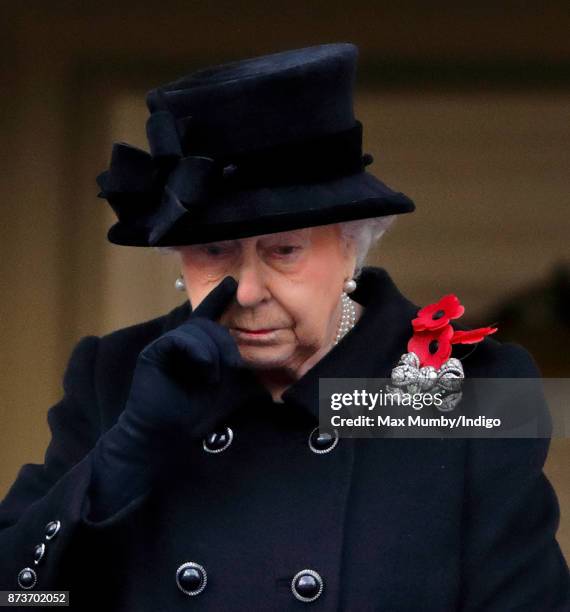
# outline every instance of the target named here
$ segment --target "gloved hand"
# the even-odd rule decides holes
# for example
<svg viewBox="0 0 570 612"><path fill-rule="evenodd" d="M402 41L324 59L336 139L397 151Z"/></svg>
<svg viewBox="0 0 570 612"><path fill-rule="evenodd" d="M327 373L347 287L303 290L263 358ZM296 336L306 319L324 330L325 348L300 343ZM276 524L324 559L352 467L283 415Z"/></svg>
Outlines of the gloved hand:
<svg viewBox="0 0 570 612"><path fill-rule="evenodd" d="M155 340L143 349L138 358L127 403L116 424L100 438L92 452L93 461L89 521L99 521L110 516L151 487L157 474L167 468L169 461L181 447L196 438L202 438L222 424L226 417L260 389L252 371L247 369L234 340L227 329L215 321L220 316L237 289L237 282L229 275L207 296L184 323Z"/></svg>
<svg viewBox="0 0 570 612"><path fill-rule="evenodd" d="M233 410L250 378L235 342L226 328L216 322L235 292L238 283L231 277L226 277L202 302L185 323L155 340L142 351L138 359L127 404L118 421L133 440L149 448L160 444L159 438L171 444L181 437L185 439L205 436Z"/></svg>

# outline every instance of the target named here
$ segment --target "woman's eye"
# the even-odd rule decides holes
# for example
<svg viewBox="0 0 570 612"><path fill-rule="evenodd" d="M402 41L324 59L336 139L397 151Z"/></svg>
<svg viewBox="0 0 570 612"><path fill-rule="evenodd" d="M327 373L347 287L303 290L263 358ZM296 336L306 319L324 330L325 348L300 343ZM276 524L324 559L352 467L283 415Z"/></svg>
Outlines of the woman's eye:
<svg viewBox="0 0 570 612"><path fill-rule="evenodd" d="M283 246L277 247L273 250L280 256L288 256L293 254L297 252L302 247L296 246L292 246L286 245L288 246Z"/></svg>
<svg viewBox="0 0 570 612"><path fill-rule="evenodd" d="M222 247L218 246L212 245L211 246L207 246L203 248L203 250L207 255L215 257L218 257L226 255L228 251Z"/></svg>

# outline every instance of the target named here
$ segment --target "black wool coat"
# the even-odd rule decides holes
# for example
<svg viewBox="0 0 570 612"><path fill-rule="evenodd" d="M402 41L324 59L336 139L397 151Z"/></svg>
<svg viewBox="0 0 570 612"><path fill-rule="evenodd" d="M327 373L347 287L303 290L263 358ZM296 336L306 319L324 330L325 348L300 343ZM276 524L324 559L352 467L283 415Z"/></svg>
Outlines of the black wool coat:
<svg viewBox="0 0 570 612"><path fill-rule="evenodd" d="M151 490L102 523L87 520L85 499L90 477L90 452L97 440L116 421L125 404L137 356L148 343L183 322L191 311L188 301L162 317L99 337L87 335L74 347L64 378L64 396L47 414L52 436L43 465L24 464L0 507L0 590L18 590L18 572L29 566L36 574L36 584L26 591L69 590L72 610L153 612L185 610L222 611L280 611L308 609L326 611L519 611L538 612L570 610L570 575L555 536L560 516L556 494L543 472L549 439L341 438L330 452L314 453L307 440L318 423L318 377L389 377L412 334L411 322L420 308L402 295L384 268L366 267L353 297L367 308L355 327L319 362L283 394L283 403L274 402L268 393L233 414L229 423L235 435L230 445L220 453L206 453L200 440L189 441L187 450ZM537 366L525 348L488 337L462 362L466 377L539 377ZM207 574L204 588L196 595L185 594L176 583L177 569L186 562L199 563ZM301 570L314 570L322 579L322 592L311 602L302 601L293 594L292 581ZM46 546L37 565L33 560L39 543Z"/></svg>

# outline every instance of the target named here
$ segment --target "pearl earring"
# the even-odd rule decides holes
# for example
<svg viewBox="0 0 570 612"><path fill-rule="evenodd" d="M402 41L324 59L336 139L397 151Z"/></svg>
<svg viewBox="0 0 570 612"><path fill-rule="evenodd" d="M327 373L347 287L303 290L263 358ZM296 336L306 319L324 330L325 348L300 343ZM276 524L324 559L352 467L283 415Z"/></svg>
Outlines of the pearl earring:
<svg viewBox="0 0 570 612"><path fill-rule="evenodd" d="M356 288L357 285L355 280L353 279L349 279L344 282L343 289L346 294L353 292Z"/></svg>
<svg viewBox="0 0 570 612"><path fill-rule="evenodd" d="M176 280L175 283L175 289L179 291L185 291L185 283L183 275L179 275Z"/></svg>

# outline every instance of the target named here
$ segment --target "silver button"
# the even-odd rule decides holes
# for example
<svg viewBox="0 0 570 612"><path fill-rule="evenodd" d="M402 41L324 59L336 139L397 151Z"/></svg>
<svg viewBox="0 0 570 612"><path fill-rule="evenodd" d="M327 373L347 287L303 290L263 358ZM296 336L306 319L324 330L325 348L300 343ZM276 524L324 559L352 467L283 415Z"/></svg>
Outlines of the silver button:
<svg viewBox="0 0 570 612"><path fill-rule="evenodd" d="M234 436L233 431L230 427L227 426L222 429L212 432L203 440L203 448L206 452L213 453L219 453L227 449L233 441Z"/></svg>
<svg viewBox="0 0 570 612"><path fill-rule="evenodd" d="M292 591L295 597L302 602L311 602L318 598L321 594L324 588L323 581L319 573L311 569L304 569L299 572L293 577L291 585Z"/></svg>
<svg viewBox="0 0 570 612"><path fill-rule="evenodd" d="M34 564L38 565L43 558L45 553L46 547L44 543L40 543L34 547Z"/></svg>
<svg viewBox="0 0 570 612"><path fill-rule="evenodd" d="M176 582L179 589L186 594L192 596L198 595L200 593L205 589L207 582L207 574L205 568L200 564L193 562L185 562L176 570Z"/></svg>
<svg viewBox="0 0 570 612"><path fill-rule="evenodd" d="M339 436L337 428L332 429L328 428L320 428L317 426L311 433L309 436L308 443L311 451L317 454L321 454L330 452L338 444Z"/></svg>
<svg viewBox="0 0 570 612"><path fill-rule="evenodd" d="M31 567L26 567L20 571L18 575L18 582L19 586L23 589L30 589L34 587L37 581L37 574Z"/></svg>
<svg viewBox="0 0 570 612"><path fill-rule="evenodd" d="M50 540L56 536L59 531L62 523L58 520L51 521L46 525L45 532L45 536L46 540Z"/></svg>

